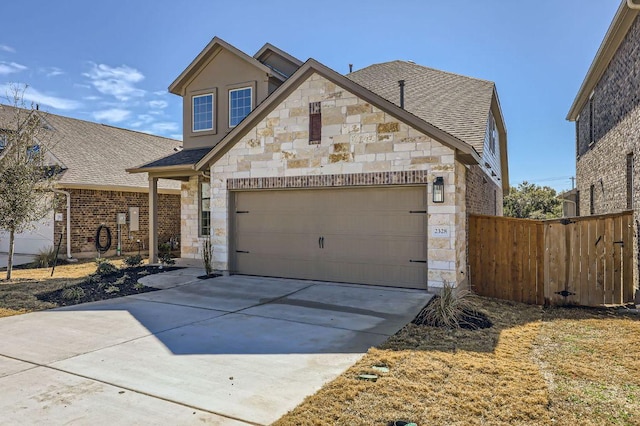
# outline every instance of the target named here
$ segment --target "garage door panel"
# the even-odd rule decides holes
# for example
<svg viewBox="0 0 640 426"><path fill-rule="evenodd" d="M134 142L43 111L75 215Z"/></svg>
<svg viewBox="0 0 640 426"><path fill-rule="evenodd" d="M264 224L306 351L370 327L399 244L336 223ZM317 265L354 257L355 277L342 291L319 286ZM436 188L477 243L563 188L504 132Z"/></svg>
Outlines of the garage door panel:
<svg viewBox="0 0 640 426"><path fill-rule="evenodd" d="M384 235L424 235L424 225L425 219L424 215L418 214L410 214L408 210L404 210L400 213L391 211L384 211L377 210L363 212L359 214L355 212L351 213L342 212L336 213L328 213L322 217L322 221L330 226L324 226L324 230L330 229L334 232L346 234L357 235L365 233L369 234Z"/></svg>
<svg viewBox="0 0 640 426"><path fill-rule="evenodd" d="M290 258L286 258L276 255L260 253L237 253L236 260L237 272L250 275L282 277L301 279L317 279L316 263L312 257L294 259Z"/></svg>
<svg viewBox="0 0 640 426"><path fill-rule="evenodd" d="M236 227L245 233L256 232L260 232L283 233L287 232L296 233L319 233L321 215L302 215L298 213L294 214L289 212L284 213L272 212L263 213L258 211L252 211L248 213L236 214Z"/></svg>
<svg viewBox="0 0 640 426"><path fill-rule="evenodd" d="M247 251L253 254L266 254L275 255L291 259L304 258L310 257L319 250L318 237L314 236L295 233L278 233L248 232L242 234L237 238L236 249L243 252Z"/></svg>
<svg viewBox="0 0 640 426"><path fill-rule="evenodd" d="M426 242L420 237L415 237L364 235L355 236L349 235L333 235L329 234L324 236L324 245L323 254L328 260L333 260L349 258L359 262L372 262L388 264L409 263L410 260L426 260ZM384 256L380 255L384 252Z"/></svg>
<svg viewBox="0 0 640 426"><path fill-rule="evenodd" d="M426 288L427 270L425 263L412 263L426 260L426 187L386 187L312 190L270 190L235 193L235 249L241 252L235 255L235 272L246 274L275 276L419 288Z"/></svg>

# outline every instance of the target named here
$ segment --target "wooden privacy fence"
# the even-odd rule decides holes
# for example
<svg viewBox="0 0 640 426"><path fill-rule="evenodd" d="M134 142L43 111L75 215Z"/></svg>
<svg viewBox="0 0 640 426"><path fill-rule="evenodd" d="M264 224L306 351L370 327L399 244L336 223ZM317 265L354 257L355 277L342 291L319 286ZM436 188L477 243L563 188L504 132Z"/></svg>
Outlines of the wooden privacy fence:
<svg viewBox="0 0 640 426"><path fill-rule="evenodd" d="M485 296L533 304L539 304L597 306L626 303L633 300L634 283L633 276L633 219L631 211L624 213L543 221L500 217L470 215L469 220L469 249L468 254L471 286L476 293Z"/></svg>

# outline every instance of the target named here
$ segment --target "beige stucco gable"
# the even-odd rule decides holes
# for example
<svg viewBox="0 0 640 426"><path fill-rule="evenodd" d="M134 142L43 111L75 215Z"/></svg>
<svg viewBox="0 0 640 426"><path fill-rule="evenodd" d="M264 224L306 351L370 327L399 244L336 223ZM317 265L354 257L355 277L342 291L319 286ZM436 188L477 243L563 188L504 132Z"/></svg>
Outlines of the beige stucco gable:
<svg viewBox="0 0 640 426"><path fill-rule="evenodd" d="M428 193L428 236L438 228L447 228L448 238L428 238L429 286L441 286L443 281L458 282L464 280L465 212L465 166L458 162L453 149L434 140L318 74L313 73L211 165L212 234L215 268L228 271L230 258L229 191L239 189L284 188L296 185L303 187L410 184L423 186ZM322 138L320 144L309 145L309 102L321 102L322 120ZM435 205L431 200L432 182L436 176L445 178L445 203ZM183 227L183 249L197 254L198 236L193 234L197 227L191 227L191 233ZM183 221L197 223L197 209L183 204ZM194 177L182 190L192 192L197 181Z"/></svg>

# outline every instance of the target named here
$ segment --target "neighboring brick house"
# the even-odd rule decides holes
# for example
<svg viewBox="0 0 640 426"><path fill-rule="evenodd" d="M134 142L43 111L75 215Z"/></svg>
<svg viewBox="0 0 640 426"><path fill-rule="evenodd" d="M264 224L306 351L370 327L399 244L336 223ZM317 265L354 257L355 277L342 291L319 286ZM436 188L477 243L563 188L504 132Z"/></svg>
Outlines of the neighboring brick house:
<svg viewBox="0 0 640 426"><path fill-rule="evenodd" d="M122 225L121 249L125 253L148 249L148 178L144 175L133 175L126 173L125 168L130 167L146 157L147 161L174 153L181 145L179 141L38 111L17 110L7 105L0 105L0 123L11 123L16 113L38 114L47 132L51 132L49 156L62 170L56 182L57 194L56 210L35 225L35 229L16 236L15 253L35 254L57 244L62 234L61 255L70 254L74 257L96 257L95 236L99 225L106 225L110 230L112 237L111 249L105 254L114 254L117 247L117 213L126 213L126 223ZM161 242L180 239L180 192L178 183L163 179L159 185L159 238ZM8 237L0 232L0 252L8 250ZM70 225L67 233L67 197L69 197ZM67 246L67 235L71 237Z"/></svg>
<svg viewBox="0 0 640 426"><path fill-rule="evenodd" d="M157 178L182 179L182 257L201 258L201 238L211 238L216 269L234 273L418 288L441 287L444 282L460 283L466 280L466 222L468 213L502 214L502 196L508 188L506 132L494 84L401 61L373 65L344 76L310 58L304 63L268 44L252 57L216 37L168 89L184 99L184 151L129 171L150 173L151 195Z"/></svg>
<svg viewBox="0 0 640 426"><path fill-rule="evenodd" d="M634 210L636 229L640 216L640 181L636 172L640 153L640 24L639 12L640 1L630 2L622 1L566 118L576 123L576 215L581 216L618 212L626 210ZM637 243L634 249L637 254Z"/></svg>

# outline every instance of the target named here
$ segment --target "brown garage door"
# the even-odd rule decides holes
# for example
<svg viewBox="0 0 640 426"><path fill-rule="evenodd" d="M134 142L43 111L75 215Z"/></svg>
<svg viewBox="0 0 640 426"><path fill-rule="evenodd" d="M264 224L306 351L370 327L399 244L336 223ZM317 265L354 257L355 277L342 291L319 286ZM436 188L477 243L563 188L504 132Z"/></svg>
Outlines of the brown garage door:
<svg viewBox="0 0 640 426"><path fill-rule="evenodd" d="M234 193L234 261L232 267L239 274L295 278L416 288L426 288L427 275L426 254L426 187L385 187L375 188L301 190L269 190Z"/></svg>

